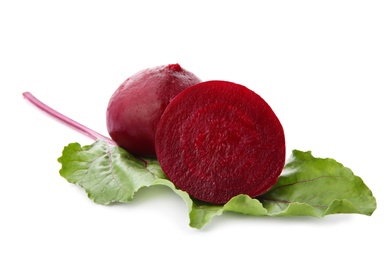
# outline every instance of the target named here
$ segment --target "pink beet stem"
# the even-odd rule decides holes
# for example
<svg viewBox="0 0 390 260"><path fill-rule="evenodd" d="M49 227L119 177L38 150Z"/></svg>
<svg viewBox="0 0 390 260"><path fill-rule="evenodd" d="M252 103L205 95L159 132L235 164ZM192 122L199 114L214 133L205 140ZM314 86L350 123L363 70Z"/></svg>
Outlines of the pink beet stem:
<svg viewBox="0 0 390 260"><path fill-rule="evenodd" d="M33 95L29 92L25 92L24 91L23 96L34 105L43 111L56 118L62 122L63 123L73 128L87 136L95 140L101 139L112 145L117 145L114 141L107 137L102 135L83 125L69 118L48 106L39 100Z"/></svg>

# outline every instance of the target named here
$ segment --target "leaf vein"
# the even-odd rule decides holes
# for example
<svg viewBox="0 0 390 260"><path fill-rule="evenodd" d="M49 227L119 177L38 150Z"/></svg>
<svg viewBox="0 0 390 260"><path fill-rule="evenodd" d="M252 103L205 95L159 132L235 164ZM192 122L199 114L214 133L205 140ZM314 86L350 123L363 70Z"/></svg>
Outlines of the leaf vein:
<svg viewBox="0 0 390 260"><path fill-rule="evenodd" d="M296 203L304 203L309 205L313 207L322 208L328 208L328 206L324 205L310 204L312 203L304 202L292 202L288 200L277 199L267 198L262 198L263 201L271 201L277 203L291 204Z"/></svg>
<svg viewBox="0 0 390 260"><path fill-rule="evenodd" d="M319 177L311 179L303 180L290 183L278 186L273 189L272 189L267 193L272 192L278 189L299 184L315 181L323 178L339 178L343 176L319 176Z"/></svg>
<svg viewBox="0 0 390 260"><path fill-rule="evenodd" d="M110 148L110 145L107 144L107 153L109 157L110 168L110 172L112 177L115 181L117 185L118 187L119 185L119 190L123 189L121 184L117 179L114 173L114 171L112 155ZM119 194L119 191L118 192Z"/></svg>

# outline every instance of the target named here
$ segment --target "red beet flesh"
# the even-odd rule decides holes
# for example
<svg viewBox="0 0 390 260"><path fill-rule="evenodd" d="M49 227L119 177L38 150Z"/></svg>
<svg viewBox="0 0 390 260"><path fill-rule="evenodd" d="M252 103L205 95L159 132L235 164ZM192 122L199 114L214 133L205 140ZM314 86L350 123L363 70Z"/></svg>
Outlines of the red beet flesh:
<svg viewBox="0 0 390 260"><path fill-rule="evenodd" d="M256 93L241 85L224 81L207 81L188 88L182 92L168 105L159 122L156 135L156 147L157 157L163 170L170 180L179 188L187 192L193 197L200 200L216 204L225 203L238 194L246 194L251 197L255 197L267 191L277 180L284 166L285 160L285 139L282 125L268 104Z"/></svg>
<svg viewBox="0 0 390 260"><path fill-rule="evenodd" d="M157 125L163 112L169 103L175 96L188 87L201 82L199 78L192 73L184 69L178 64L172 64L165 66L160 66L143 70L135 74L122 83L112 96L109 102L106 115L107 128L110 136L118 145L134 155L148 157L156 157L155 146L155 136Z"/></svg>

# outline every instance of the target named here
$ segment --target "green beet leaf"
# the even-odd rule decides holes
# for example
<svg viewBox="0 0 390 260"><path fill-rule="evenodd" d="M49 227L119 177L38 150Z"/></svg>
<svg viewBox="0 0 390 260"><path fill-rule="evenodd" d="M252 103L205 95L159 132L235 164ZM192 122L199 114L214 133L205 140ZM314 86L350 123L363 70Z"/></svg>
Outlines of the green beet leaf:
<svg viewBox="0 0 390 260"><path fill-rule="evenodd" d="M376 201L372 194L371 190L366 186L360 177L354 175L350 168L344 166L333 159L328 159L314 158L310 152L303 152L295 150L289 160L284 169L284 173L279 179L277 183L266 193L259 197L270 216L291 215L308 215L318 217L322 217L329 214L342 213L358 213L366 215L371 215L376 208Z"/></svg>
<svg viewBox="0 0 390 260"><path fill-rule="evenodd" d="M176 188L174 184L168 180L157 161L153 159L136 158L121 148L100 140L90 145L81 147L78 143L72 143L65 147L59 161L63 165L59 173L71 183L76 184L85 189L90 199L100 204L108 204L114 202L130 202L140 188L156 185L162 185L167 186L183 199L188 208L191 227L201 228L213 218L226 212L233 212L256 216L307 216L322 217L326 215L338 213L357 213L367 215L371 215L376 208L376 201L370 190L364 183L360 177L354 175L350 169L332 159L314 158L310 152L303 152L295 150L286 165L283 172L278 181L269 191L257 198L251 198L245 195L237 195L224 205L213 205L193 199L185 192Z"/></svg>
<svg viewBox="0 0 390 260"><path fill-rule="evenodd" d="M121 148L100 140L90 145L82 147L77 143L72 143L65 147L61 157L57 160L63 165L59 174L69 182L80 186L85 189L90 199L99 204L108 204L114 202L128 202L132 200L134 195L140 188L152 185L155 180L166 178L161 169L157 161L152 159L137 159Z"/></svg>
<svg viewBox="0 0 390 260"><path fill-rule="evenodd" d="M304 216L323 217L330 214L343 213L355 213L367 215L371 215L376 209L376 200L371 191L364 183L361 178L353 174L351 170L336 161L332 159L314 158L310 152L302 152L294 149L292 156L289 159L277 183L267 192L257 198L250 198L245 195L239 195L233 198L226 204L218 207L214 205L193 205L193 209L190 215L190 225L197 228L201 228L213 217L221 214L226 211L241 213L256 216Z"/></svg>

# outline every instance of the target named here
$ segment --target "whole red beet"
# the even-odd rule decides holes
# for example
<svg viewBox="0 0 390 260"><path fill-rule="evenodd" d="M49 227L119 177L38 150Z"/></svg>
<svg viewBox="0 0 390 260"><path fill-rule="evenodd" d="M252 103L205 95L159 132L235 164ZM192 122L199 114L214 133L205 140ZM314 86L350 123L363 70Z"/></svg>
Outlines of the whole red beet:
<svg viewBox="0 0 390 260"><path fill-rule="evenodd" d="M159 66L143 70L135 74L122 83L112 96L109 102L106 115L107 127L110 136L118 145L134 155L148 157L156 157L155 146L155 135L158 123L166 107L175 96L188 87L201 82L199 78L192 73L184 69L178 64L171 64L164 66Z"/></svg>

